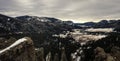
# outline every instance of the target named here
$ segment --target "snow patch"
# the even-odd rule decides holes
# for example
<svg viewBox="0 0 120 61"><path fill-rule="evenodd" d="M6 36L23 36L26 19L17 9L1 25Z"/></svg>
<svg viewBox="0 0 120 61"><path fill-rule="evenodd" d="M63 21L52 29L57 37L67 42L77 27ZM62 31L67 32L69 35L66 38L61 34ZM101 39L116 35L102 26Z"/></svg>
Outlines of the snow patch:
<svg viewBox="0 0 120 61"><path fill-rule="evenodd" d="M113 30L113 28L88 28L90 29L86 29L85 31L92 32L112 32Z"/></svg>
<svg viewBox="0 0 120 61"><path fill-rule="evenodd" d="M106 37L106 35L87 35L83 34L81 35L72 35L73 38L77 41L87 41L94 40L95 41L100 39ZM83 42L83 44L84 44L84 43Z"/></svg>
<svg viewBox="0 0 120 61"><path fill-rule="evenodd" d="M0 54L6 51L11 49L11 48L16 46L23 42L27 41L27 39L23 38L18 40L8 47L2 50L0 50Z"/></svg>

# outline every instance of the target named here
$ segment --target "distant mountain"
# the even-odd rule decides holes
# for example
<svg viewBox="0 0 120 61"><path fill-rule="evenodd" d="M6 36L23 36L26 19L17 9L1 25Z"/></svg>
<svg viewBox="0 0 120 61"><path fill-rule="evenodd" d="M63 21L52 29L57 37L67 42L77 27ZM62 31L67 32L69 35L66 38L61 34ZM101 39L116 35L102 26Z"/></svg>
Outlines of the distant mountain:
<svg viewBox="0 0 120 61"><path fill-rule="evenodd" d="M26 16L21 16L15 17L22 20L25 20L30 21L35 20L43 22L63 22L60 20L55 18L49 17L42 17L32 16L24 15Z"/></svg>
<svg viewBox="0 0 120 61"><path fill-rule="evenodd" d="M73 21L63 21L63 23L70 25L74 26L72 25L74 25Z"/></svg>
<svg viewBox="0 0 120 61"><path fill-rule="evenodd" d="M20 16L15 18L22 20L23 22L30 23L28 24L33 26L33 28L38 29L37 32L39 31L43 31L42 32L44 31L47 32L60 33L58 32L69 30L73 28L73 26L70 26L69 23L64 22L59 19L54 18L50 17L44 17L30 16ZM27 28L28 28L28 27L27 26ZM35 32L36 32L36 31L35 30Z"/></svg>
<svg viewBox="0 0 120 61"><path fill-rule="evenodd" d="M63 31L72 30L70 29L79 28L86 28L84 27L90 28L88 27L97 28L116 28L114 29L119 30L120 28L119 24L120 20L108 20L110 21L106 20L101 20L101 21L96 23L94 22L78 23L74 23L71 21L62 21L62 20L50 17L43 17L31 16L27 16L29 15L15 17L15 18L0 14L0 31L1 31L0 33L4 34L7 33L47 33L45 32L53 34L57 33L57 34Z"/></svg>
<svg viewBox="0 0 120 61"><path fill-rule="evenodd" d="M99 22L89 22L77 24L80 26L84 26L83 25L87 27L98 28L115 28L118 24L120 21L120 20L102 20Z"/></svg>
<svg viewBox="0 0 120 61"><path fill-rule="evenodd" d="M51 33L57 33L68 30L72 29L72 26L68 26L70 25L64 23L60 20L55 18L45 17L30 16L20 16L15 18L0 14L0 29L1 33L5 34L6 33L46 33L44 32Z"/></svg>
<svg viewBox="0 0 120 61"><path fill-rule="evenodd" d="M116 24L120 21L118 20L108 20L110 21L106 20L103 20L97 23L96 24L94 27L98 27L105 28L112 28L116 27Z"/></svg>
<svg viewBox="0 0 120 61"><path fill-rule="evenodd" d="M85 22L87 23L83 23L83 25L90 27L92 27L97 23L91 22Z"/></svg>

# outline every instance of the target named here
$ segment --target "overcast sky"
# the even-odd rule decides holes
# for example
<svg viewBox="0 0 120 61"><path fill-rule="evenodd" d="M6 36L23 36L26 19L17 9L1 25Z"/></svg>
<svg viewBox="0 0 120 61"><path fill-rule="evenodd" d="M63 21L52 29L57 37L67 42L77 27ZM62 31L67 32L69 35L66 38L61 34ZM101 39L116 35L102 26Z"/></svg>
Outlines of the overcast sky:
<svg viewBox="0 0 120 61"><path fill-rule="evenodd" d="M0 0L0 13L3 14L11 16L20 16L25 15L42 16L53 17L58 18L64 20L73 20L75 22L81 22L96 21L94 22L104 19L119 19L120 17L120 0Z"/></svg>

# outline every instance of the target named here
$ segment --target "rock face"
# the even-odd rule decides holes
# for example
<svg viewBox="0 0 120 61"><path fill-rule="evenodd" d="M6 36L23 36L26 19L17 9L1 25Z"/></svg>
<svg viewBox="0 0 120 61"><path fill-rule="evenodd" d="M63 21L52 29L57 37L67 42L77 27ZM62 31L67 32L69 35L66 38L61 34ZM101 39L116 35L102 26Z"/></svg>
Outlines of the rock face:
<svg viewBox="0 0 120 61"><path fill-rule="evenodd" d="M12 44L8 47L4 49L1 49L0 52L0 61L36 61L35 51L32 40L29 38L27 37L26 36L22 42L17 42L18 40L14 43ZM24 42L24 40L25 40L25 41Z"/></svg>
<svg viewBox="0 0 120 61"><path fill-rule="evenodd" d="M38 61L45 61L44 56L44 48L42 47L34 50L36 50L36 56Z"/></svg>
<svg viewBox="0 0 120 61"><path fill-rule="evenodd" d="M98 46L95 50L95 55L96 53L95 58L95 60L93 61L104 61L107 57L106 53L103 51L105 50L99 47Z"/></svg>
<svg viewBox="0 0 120 61"><path fill-rule="evenodd" d="M114 57L115 61L120 61L120 47L115 46L115 48L114 46L111 50L111 55Z"/></svg>
<svg viewBox="0 0 120 61"><path fill-rule="evenodd" d="M61 60L59 61L67 61L66 55L65 52L65 48L63 46L62 51Z"/></svg>
<svg viewBox="0 0 120 61"><path fill-rule="evenodd" d="M103 48L97 47L95 50L95 57L94 61L117 61L113 58L115 57L110 54L111 53L106 53Z"/></svg>

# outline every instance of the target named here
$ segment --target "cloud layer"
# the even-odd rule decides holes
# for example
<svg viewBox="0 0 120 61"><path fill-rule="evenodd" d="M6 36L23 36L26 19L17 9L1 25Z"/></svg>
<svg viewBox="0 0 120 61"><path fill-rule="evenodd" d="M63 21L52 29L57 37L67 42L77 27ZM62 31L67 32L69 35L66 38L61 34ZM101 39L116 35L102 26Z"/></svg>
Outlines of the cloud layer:
<svg viewBox="0 0 120 61"><path fill-rule="evenodd" d="M119 19L120 13L119 15L120 11L120 7L119 9L120 5L120 0L0 0L0 13L5 14L11 16L29 15L42 16L47 16L59 18L65 20L74 20L74 22L80 22L93 21L97 21L101 19Z"/></svg>

